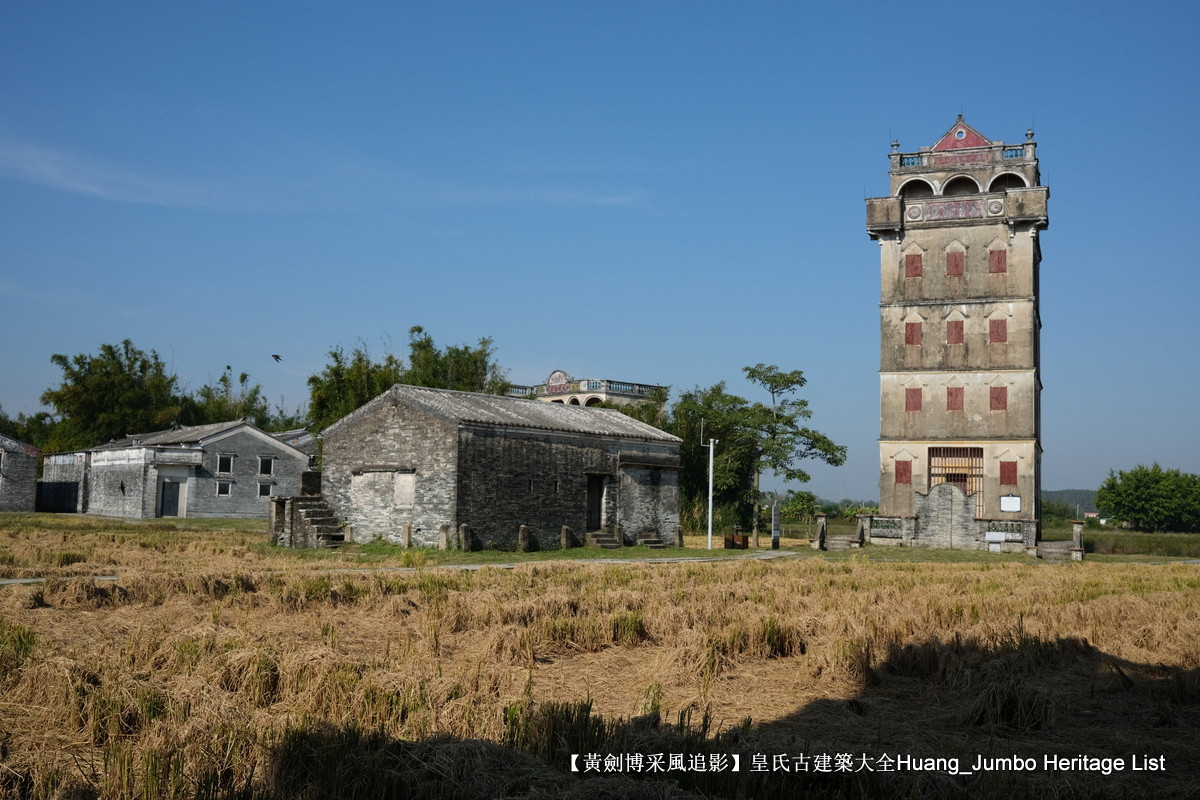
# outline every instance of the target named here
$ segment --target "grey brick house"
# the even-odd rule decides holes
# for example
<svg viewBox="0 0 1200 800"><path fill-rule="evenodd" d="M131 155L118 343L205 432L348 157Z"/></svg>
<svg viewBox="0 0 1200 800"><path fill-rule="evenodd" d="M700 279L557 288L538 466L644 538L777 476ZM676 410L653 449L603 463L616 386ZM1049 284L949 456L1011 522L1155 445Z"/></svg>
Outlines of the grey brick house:
<svg viewBox="0 0 1200 800"><path fill-rule="evenodd" d="M31 511L35 510L37 485L37 466L40 453L36 448L0 434L0 511Z"/></svg>
<svg viewBox="0 0 1200 800"><path fill-rule="evenodd" d="M90 450L46 455L43 468L43 509L55 511L74 511L130 518L179 517L267 518L270 496L299 494L301 475L310 466L308 454L242 420L199 426L185 426L162 432L137 435Z"/></svg>
<svg viewBox="0 0 1200 800"><path fill-rule="evenodd" d="M576 535L601 530L620 533L627 543L640 538L673 539L679 516L678 486L681 439L613 410L545 403L526 399L397 385L323 431L322 495L341 520L353 526L356 541L379 537L399 542L403 524L411 525L413 544L435 545L441 525L468 525L474 538L484 545L515 546L521 524L541 548L559 547L561 526L569 526Z"/></svg>

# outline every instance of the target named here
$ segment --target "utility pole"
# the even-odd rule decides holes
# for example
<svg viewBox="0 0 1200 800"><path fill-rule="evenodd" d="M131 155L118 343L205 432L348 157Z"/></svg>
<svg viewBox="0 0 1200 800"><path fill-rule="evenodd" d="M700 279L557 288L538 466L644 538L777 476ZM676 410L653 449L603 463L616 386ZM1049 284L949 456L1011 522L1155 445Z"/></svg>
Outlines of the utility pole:
<svg viewBox="0 0 1200 800"><path fill-rule="evenodd" d="M710 451L709 466L708 509L708 549L713 550L713 486L714 452L715 444L720 440L710 439L708 446Z"/></svg>

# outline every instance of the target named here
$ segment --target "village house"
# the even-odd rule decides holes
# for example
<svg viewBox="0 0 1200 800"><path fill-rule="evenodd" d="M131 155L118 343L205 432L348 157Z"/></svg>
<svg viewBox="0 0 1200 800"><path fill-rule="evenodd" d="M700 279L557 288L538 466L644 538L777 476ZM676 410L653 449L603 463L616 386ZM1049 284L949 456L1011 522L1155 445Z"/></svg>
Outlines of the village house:
<svg viewBox="0 0 1200 800"><path fill-rule="evenodd" d="M80 512L128 518L174 517L267 518L270 496L299 494L302 472L309 469L310 455L243 420L199 426L181 426L167 431L137 435L88 450L46 455L43 467L42 509L47 511ZM293 431L290 438L302 438L301 432Z"/></svg>
<svg viewBox="0 0 1200 800"><path fill-rule="evenodd" d="M0 512L30 512L35 510L37 485L37 466L40 453L36 448L0 434Z"/></svg>
<svg viewBox="0 0 1200 800"><path fill-rule="evenodd" d="M517 548L522 525L530 547L553 548L561 546L564 525L577 537L603 531L629 545L639 540L673 540L679 519L678 486L681 439L615 411L501 396L397 385L323 431L322 495L338 518L352 527L355 541L368 541L377 537L400 543L407 525L411 544L436 545L443 525L456 532L465 524L475 545Z"/></svg>

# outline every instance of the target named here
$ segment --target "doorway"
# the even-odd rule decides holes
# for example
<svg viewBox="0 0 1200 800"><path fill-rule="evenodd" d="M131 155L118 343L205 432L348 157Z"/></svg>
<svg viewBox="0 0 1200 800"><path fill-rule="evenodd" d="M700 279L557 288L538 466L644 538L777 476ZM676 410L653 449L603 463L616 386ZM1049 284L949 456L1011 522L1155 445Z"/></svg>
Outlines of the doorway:
<svg viewBox="0 0 1200 800"><path fill-rule="evenodd" d="M605 476L601 475L587 475L587 517L586 528L588 532L600 530L602 523L602 514L604 483Z"/></svg>
<svg viewBox="0 0 1200 800"><path fill-rule="evenodd" d="M164 481L162 484L161 511L160 516L167 517L179 517L179 509L180 483L172 481Z"/></svg>

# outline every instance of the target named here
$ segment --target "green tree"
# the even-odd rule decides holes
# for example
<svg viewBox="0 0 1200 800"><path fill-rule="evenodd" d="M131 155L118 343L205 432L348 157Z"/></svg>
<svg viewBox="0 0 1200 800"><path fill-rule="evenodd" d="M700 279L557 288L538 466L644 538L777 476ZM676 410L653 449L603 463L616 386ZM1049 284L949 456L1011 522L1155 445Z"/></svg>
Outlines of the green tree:
<svg viewBox="0 0 1200 800"><path fill-rule="evenodd" d="M313 375L307 380L310 390L308 420L313 431L320 431L370 401L397 383L436 388L497 394L507 393L509 386L504 371L496 362L492 339L482 338L475 347L467 345L438 348L431 336L418 325L410 329L410 355L408 364L389 350L380 361L373 360L364 341L348 355L340 346L329 352L330 362L319 375Z"/></svg>
<svg viewBox="0 0 1200 800"><path fill-rule="evenodd" d="M53 408L59 419L44 446L50 450L68 450L92 446L134 433L162 430L177 420L183 407L176 375L168 373L165 365L155 351L142 352L127 338L118 346L102 344L98 355L79 354L72 358L59 354L53 355L50 360L64 371L60 388L47 390L41 397L41 402Z"/></svg>
<svg viewBox="0 0 1200 800"><path fill-rule="evenodd" d="M408 368L401 382L417 386L494 394L505 394L510 385L506 379L506 372L496 363L493 343L490 338L481 338L475 348L468 345L448 346L443 350L436 346L431 336L420 325L410 328L410 354Z"/></svg>
<svg viewBox="0 0 1200 800"><path fill-rule="evenodd" d="M768 469L786 481L806 482L811 478L798 464L804 460L815 459L838 467L845 462L847 448L836 444L826 436L800 423L813 415L806 400L790 396L807 384L802 371L781 372L777 366L760 363L743 370L749 380L767 390L771 400L770 406L758 402L747 408L745 426L751 437L748 447L753 466L753 527L754 545L758 546L759 524L759 487L762 472Z"/></svg>
<svg viewBox="0 0 1200 800"><path fill-rule="evenodd" d="M380 362L373 360L365 344L361 343L348 356L340 346L328 352L330 360L320 375L309 376L308 385L310 390L308 420L313 431L320 431L363 405L403 379L405 372L402 361L389 351Z"/></svg>
<svg viewBox="0 0 1200 800"><path fill-rule="evenodd" d="M57 422L50 413L44 411L29 415L19 412L16 418L10 418L0 407L0 433L9 437L33 446L42 449L50 439Z"/></svg>
<svg viewBox="0 0 1200 800"><path fill-rule="evenodd" d="M249 385L249 373L241 372L235 382L231 366L226 366L221 376L214 381L201 387L185 402L189 424L209 424L243 419L265 430L271 429L273 420L268 403L259 384Z"/></svg>
<svg viewBox="0 0 1200 800"><path fill-rule="evenodd" d="M1163 470L1157 462L1150 467L1139 465L1130 471L1112 472L1097 491L1095 503L1104 515L1138 530L1188 532L1200 530L1200 476L1182 472L1177 469Z"/></svg>
<svg viewBox="0 0 1200 800"><path fill-rule="evenodd" d="M749 494L753 485L752 437L745 427L748 405L745 399L728 393L724 381L707 388L696 387L683 392L671 409L668 431L682 439L680 481L681 509L686 517L696 517L698 507L706 506L708 489L709 441L718 440L714 452L713 477L714 507L729 509L736 521L745 522L752 504Z"/></svg>

